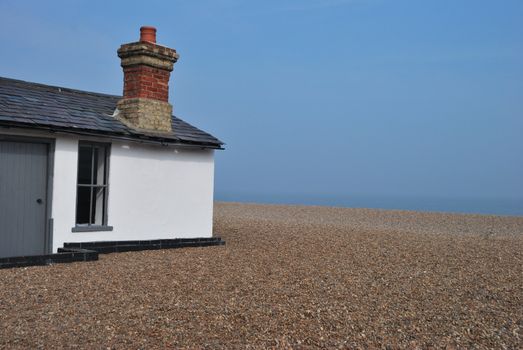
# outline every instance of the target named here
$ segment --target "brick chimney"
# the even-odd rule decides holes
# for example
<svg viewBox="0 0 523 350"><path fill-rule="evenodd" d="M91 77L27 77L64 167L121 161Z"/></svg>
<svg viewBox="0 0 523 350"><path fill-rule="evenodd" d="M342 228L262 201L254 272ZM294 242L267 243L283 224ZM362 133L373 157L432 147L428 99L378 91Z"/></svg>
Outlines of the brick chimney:
<svg viewBox="0 0 523 350"><path fill-rule="evenodd" d="M124 74L124 85L123 98L118 101L116 117L132 128L140 130L158 132L172 132L172 105L168 103L169 78L174 64L179 56L175 50L156 44L156 27L140 27L140 41L121 45L117 52L120 58Z"/></svg>

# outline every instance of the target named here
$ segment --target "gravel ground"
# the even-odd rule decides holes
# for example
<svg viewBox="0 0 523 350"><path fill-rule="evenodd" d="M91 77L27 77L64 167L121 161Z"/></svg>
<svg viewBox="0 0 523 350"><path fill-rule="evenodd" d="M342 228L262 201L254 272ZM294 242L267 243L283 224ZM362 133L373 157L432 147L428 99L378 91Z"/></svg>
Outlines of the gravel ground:
<svg viewBox="0 0 523 350"><path fill-rule="evenodd" d="M309 348L314 347L337 348L523 348L523 217L435 214L400 211L217 203L215 209L215 229L227 242L227 246L138 252L103 255L95 262L0 270L0 348L120 348L268 348Z"/></svg>

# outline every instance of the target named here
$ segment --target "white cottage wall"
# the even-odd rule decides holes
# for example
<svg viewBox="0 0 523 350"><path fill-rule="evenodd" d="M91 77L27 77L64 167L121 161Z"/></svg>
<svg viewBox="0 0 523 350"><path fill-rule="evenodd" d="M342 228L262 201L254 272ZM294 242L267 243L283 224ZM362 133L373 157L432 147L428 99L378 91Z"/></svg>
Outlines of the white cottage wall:
<svg viewBox="0 0 523 350"><path fill-rule="evenodd" d="M108 225L113 227L113 231L87 232L71 232L75 222L76 187L78 139L68 138L57 138L55 149L55 171L53 191L53 217L54 221L53 250L63 246L64 242L108 241L115 240L136 240L201 237L212 237L214 162L214 150L196 150L134 143L112 142L110 154L109 171Z"/></svg>
<svg viewBox="0 0 523 350"><path fill-rule="evenodd" d="M214 183L214 150L193 149L141 144L132 142L111 142L109 170L108 224L113 227L113 231L87 232L71 232L75 224L78 140L88 140L108 143L108 140L28 131L17 131L10 129L0 133L19 136L51 138L55 140L52 197L52 216L53 220L52 245L53 253L66 242L78 242L97 241L208 237L212 236L213 199Z"/></svg>

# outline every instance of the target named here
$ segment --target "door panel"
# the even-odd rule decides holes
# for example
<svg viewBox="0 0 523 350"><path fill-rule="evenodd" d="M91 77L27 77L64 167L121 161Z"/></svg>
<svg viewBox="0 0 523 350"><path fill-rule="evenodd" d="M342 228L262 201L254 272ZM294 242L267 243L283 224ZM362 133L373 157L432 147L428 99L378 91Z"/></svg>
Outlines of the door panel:
<svg viewBox="0 0 523 350"><path fill-rule="evenodd" d="M48 145L43 143L37 143L6 141L0 141L0 257L46 254L46 235L45 237L46 220Z"/></svg>

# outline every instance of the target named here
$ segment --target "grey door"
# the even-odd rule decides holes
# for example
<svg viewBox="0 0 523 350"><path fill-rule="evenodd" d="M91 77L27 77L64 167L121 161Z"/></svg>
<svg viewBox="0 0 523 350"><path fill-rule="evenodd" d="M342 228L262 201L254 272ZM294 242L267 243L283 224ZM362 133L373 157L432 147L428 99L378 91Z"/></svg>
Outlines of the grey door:
<svg viewBox="0 0 523 350"><path fill-rule="evenodd" d="M38 255L46 253L46 218L48 145L44 143L37 143L6 141L0 140L0 257L6 257L26 255Z"/></svg>

